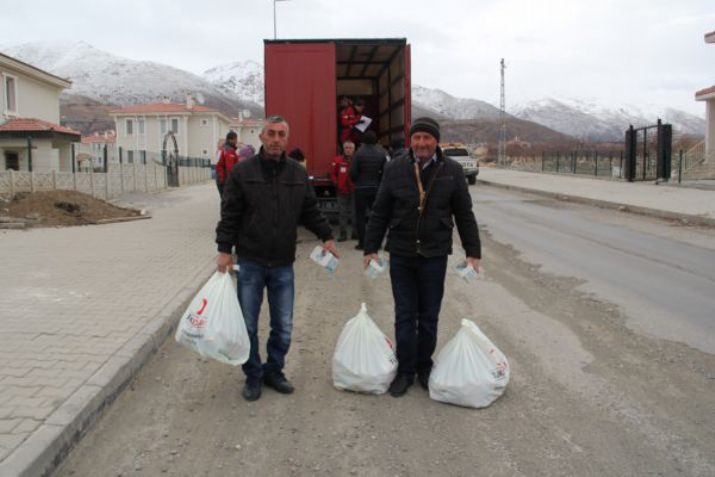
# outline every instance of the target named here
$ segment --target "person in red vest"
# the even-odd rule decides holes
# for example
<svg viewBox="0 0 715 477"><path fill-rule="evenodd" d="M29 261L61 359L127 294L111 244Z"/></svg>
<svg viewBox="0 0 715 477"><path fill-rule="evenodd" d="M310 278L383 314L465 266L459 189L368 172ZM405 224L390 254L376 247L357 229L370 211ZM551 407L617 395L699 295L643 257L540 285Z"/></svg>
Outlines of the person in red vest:
<svg viewBox="0 0 715 477"><path fill-rule="evenodd" d="M348 221L350 221L353 235L355 231L354 208L354 202L353 200L355 187L349 175L350 166L355 149L355 144L351 141L345 141L343 144L343 155L336 156L331 164L330 174L332 182L336 185L339 216L339 235L338 242L342 242L348 240L347 227Z"/></svg>
<svg viewBox="0 0 715 477"><path fill-rule="evenodd" d="M219 159L216 165L216 181L220 196L223 196L224 183L234 166L238 161L237 146L238 140L236 132L232 131L229 131L226 136L226 140L223 148L220 153Z"/></svg>

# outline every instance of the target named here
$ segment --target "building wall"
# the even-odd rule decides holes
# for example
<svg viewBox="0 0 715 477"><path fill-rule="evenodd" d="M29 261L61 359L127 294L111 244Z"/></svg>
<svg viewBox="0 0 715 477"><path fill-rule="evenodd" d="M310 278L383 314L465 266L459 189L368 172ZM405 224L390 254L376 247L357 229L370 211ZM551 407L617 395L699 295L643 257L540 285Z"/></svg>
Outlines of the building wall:
<svg viewBox="0 0 715 477"><path fill-rule="evenodd" d="M196 158L211 159L215 164L216 160L216 145L219 139L225 136L229 129L226 121L222 120L219 116L212 114L196 114L191 116L188 122L189 131L188 138L189 145L188 150L188 156Z"/></svg>
<svg viewBox="0 0 715 477"><path fill-rule="evenodd" d="M715 163L715 97L706 101L706 120L705 143L706 162Z"/></svg>
<svg viewBox="0 0 715 477"><path fill-rule="evenodd" d="M2 104L0 110L0 122L16 117L31 117L59 124L60 120L59 105L59 96L62 88L54 87L39 81L23 73L4 66L0 65L0 75L2 91L1 98ZM6 81L8 77L15 77L16 113L8 112L5 95Z"/></svg>
<svg viewBox="0 0 715 477"><path fill-rule="evenodd" d="M257 151L261 145L260 137L259 137L261 130L261 126L241 126L237 132L239 136L239 141L245 144L251 144Z"/></svg>

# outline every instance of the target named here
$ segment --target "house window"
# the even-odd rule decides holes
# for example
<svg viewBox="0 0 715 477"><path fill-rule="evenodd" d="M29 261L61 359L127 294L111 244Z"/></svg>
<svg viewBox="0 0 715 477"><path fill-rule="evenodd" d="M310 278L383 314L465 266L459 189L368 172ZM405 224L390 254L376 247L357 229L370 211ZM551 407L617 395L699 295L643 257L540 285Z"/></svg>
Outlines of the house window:
<svg viewBox="0 0 715 477"><path fill-rule="evenodd" d="M19 157L18 153L14 152L5 152L5 170L12 170L19 171Z"/></svg>
<svg viewBox="0 0 715 477"><path fill-rule="evenodd" d="M126 135L129 136L133 135L133 120L131 119L126 119L125 126L126 124Z"/></svg>
<svg viewBox="0 0 715 477"><path fill-rule="evenodd" d="M5 98L6 110L12 112L17 112L16 93L16 80L14 77L6 76L5 79Z"/></svg>
<svg viewBox="0 0 715 477"><path fill-rule="evenodd" d="M161 118L160 121L160 133L162 137L166 135L167 131L167 119L165 118Z"/></svg>
<svg viewBox="0 0 715 477"><path fill-rule="evenodd" d="M175 135L179 133L179 122L178 118L172 118L171 121L171 130Z"/></svg>
<svg viewBox="0 0 715 477"><path fill-rule="evenodd" d="M128 150L127 153L127 163L133 163L134 161L134 151L132 150Z"/></svg>
<svg viewBox="0 0 715 477"><path fill-rule="evenodd" d="M143 135L145 132L145 121L142 117L137 120L137 124L138 134Z"/></svg>

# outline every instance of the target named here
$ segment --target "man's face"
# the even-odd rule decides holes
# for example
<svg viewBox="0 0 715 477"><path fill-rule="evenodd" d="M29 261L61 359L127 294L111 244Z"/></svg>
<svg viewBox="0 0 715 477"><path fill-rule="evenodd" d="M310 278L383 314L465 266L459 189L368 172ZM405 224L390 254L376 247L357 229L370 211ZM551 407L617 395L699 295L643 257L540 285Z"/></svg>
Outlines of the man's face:
<svg viewBox="0 0 715 477"><path fill-rule="evenodd" d="M237 137L233 137L229 139L228 138L228 142L231 146L236 147L238 141Z"/></svg>
<svg viewBox="0 0 715 477"><path fill-rule="evenodd" d="M283 122L279 123L270 123L266 124L259 137L267 154L271 156L280 156L285 151L288 140L288 125Z"/></svg>
<svg viewBox="0 0 715 477"><path fill-rule="evenodd" d="M352 156L354 153L355 149L355 145L352 143L346 143L343 145L344 155L347 156Z"/></svg>
<svg viewBox="0 0 715 477"><path fill-rule="evenodd" d="M418 131L413 134L410 139L412 148L416 157L421 161L430 160L435 153L438 143L435 137L428 133Z"/></svg>

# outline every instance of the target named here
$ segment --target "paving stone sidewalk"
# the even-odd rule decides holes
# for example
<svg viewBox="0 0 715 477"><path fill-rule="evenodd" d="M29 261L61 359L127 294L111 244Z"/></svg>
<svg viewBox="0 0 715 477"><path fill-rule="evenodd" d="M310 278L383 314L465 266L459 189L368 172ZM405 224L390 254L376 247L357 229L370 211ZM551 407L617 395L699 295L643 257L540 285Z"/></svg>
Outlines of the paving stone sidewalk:
<svg viewBox="0 0 715 477"><path fill-rule="evenodd" d="M219 206L218 194L212 183L150 195L133 195L120 198L125 202L148 208L154 218L135 222L63 228L0 231L0 369L0 476L43 475L50 471L100 409L112 400L131 376L166 337L172 322L214 268L215 247L213 241Z"/></svg>
<svg viewBox="0 0 715 477"><path fill-rule="evenodd" d="M662 218L682 220L695 224L715 225L715 190L708 190L660 185L656 185L652 182L644 182L632 183L579 176L539 173L482 167L478 180L485 184L532 192L555 197L565 197L575 201L605 207L625 209L629 211Z"/></svg>

